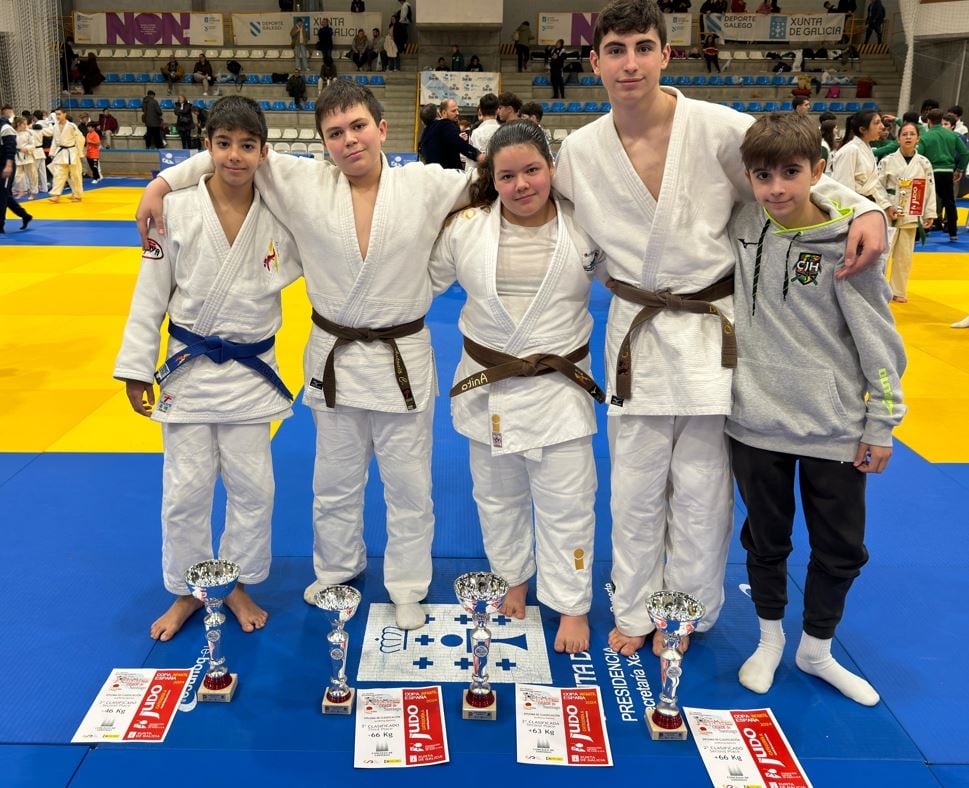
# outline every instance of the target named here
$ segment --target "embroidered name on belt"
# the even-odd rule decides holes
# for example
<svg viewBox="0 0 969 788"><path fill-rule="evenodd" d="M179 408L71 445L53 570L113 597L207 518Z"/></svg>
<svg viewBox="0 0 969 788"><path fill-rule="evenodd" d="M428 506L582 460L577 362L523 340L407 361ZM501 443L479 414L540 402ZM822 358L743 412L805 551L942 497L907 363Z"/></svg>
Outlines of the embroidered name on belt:
<svg viewBox="0 0 969 788"><path fill-rule="evenodd" d="M812 253L801 253L794 267L794 275L791 281L796 281L803 285L816 284L821 272L821 255Z"/></svg>

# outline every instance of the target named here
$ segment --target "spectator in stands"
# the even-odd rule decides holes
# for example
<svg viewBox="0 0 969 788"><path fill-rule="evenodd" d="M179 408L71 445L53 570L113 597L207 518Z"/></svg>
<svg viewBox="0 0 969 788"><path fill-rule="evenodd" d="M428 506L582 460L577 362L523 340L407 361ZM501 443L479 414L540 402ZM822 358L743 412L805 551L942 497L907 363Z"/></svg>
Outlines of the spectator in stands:
<svg viewBox="0 0 969 788"><path fill-rule="evenodd" d="M205 149L203 141L206 136L207 110L196 104L193 108L196 116L195 136L193 139L193 145L199 150Z"/></svg>
<svg viewBox="0 0 969 788"><path fill-rule="evenodd" d="M810 109L810 98L803 96L797 96L792 99L792 111L797 114L802 115L807 115Z"/></svg>
<svg viewBox="0 0 969 788"><path fill-rule="evenodd" d="M879 139L883 124L879 113L872 110L864 110L851 115L846 122L845 134L841 146L834 156L832 177L848 188L852 189L860 195L874 199L878 176L876 161L870 144Z"/></svg>
<svg viewBox="0 0 969 788"><path fill-rule="evenodd" d="M513 35L516 50L518 73L528 68L530 57L531 47L534 37L529 21L525 20L516 29Z"/></svg>
<svg viewBox="0 0 969 788"><path fill-rule="evenodd" d="M746 3L745 0L731 0L730 5L730 12L736 14L742 14L747 13Z"/></svg>
<svg viewBox="0 0 969 788"><path fill-rule="evenodd" d="M194 83L202 83L203 87L203 95L209 96L209 88L214 79L214 75L212 66L204 53L200 52L196 63L194 64L192 78Z"/></svg>
<svg viewBox="0 0 969 788"><path fill-rule="evenodd" d="M297 110L302 109L302 105L307 96L307 87L301 69L296 68L287 81L286 86L286 93L292 97Z"/></svg>
<svg viewBox="0 0 969 788"><path fill-rule="evenodd" d="M432 69L427 70L448 71L448 64L443 56L439 57L436 66Z"/></svg>
<svg viewBox="0 0 969 788"><path fill-rule="evenodd" d="M411 4L406 0L398 0L399 6L397 14L397 21L394 28L395 41L399 55L405 54L409 31L409 27L413 20L413 14Z"/></svg>
<svg viewBox="0 0 969 788"><path fill-rule="evenodd" d="M383 40L380 28L374 27L371 32L370 44L372 53L371 63L379 60L378 70L384 70L385 66L385 56L383 50Z"/></svg>
<svg viewBox="0 0 969 788"><path fill-rule="evenodd" d="M92 94L97 87L105 80L105 78L99 67L95 52L89 52L86 58L78 63L78 69L80 72L80 80L83 88L84 94Z"/></svg>
<svg viewBox="0 0 969 788"><path fill-rule="evenodd" d="M497 119L500 124L512 121L518 119L522 103L521 99L515 94L510 92L504 92L498 95L498 104Z"/></svg>
<svg viewBox="0 0 969 788"><path fill-rule="evenodd" d="M479 57L477 54L473 54L470 58L468 64L468 72L483 72L484 70Z"/></svg>
<svg viewBox="0 0 969 788"><path fill-rule="evenodd" d="M712 73L712 67L716 68L717 73L721 73L721 67L719 61L719 51L717 45L717 34L709 33L704 37L702 51L708 73Z"/></svg>
<svg viewBox="0 0 969 788"><path fill-rule="evenodd" d="M69 91L72 83L76 56L73 49L73 39L68 35L60 48L60 74L63 91Z"/></svg>
<svg viewBox="0 0 969 788"><path fill-rule="evenodd" d="M332 58L333 46L333 30L330 24L329 18L322 18L321 25L317 32L317 42L316 47L325 60L328 56Z"/></svg>
<svg viewBox="0 0 969 788"><path fill-rule="evenodd" d="M350 6L350 13L365 13L365 4L364 0L352 0Z"/></svg>
<svg viewBox="0 0 969 788"><path fill-rule="evenodd" d="M498 109L498 96L493 93L486 93L479 99L478 112L479 123L471 134L470 141L471 145L480 151L486 152L491 138L499 127L496 117Z"/></svg>
<svg viewBox="0 0 969 788"><path fill-rule="evenodd" d="M246 79L243 73L243 65L238 61L234 59L230 59L226 64L227 73L224 78L220 78L219 82L230 82L236 84L238 92L241 91Z"/></svg>
<svg viewBox="0 0 969 788"><path fill-rule="evenodd" d="M552 136L551 131L542 126L542 120L544 115L544 111L540 103L532 101L523 103L520 113L520 118L526 120L532 121L542 129L548 143L551 143Z"/></svg>
<svg viewBox="0 0 969 788"><path fill-rule="evenodd" d="M395 71L399 71L400 65L399 51L397 47L394 32L394 28L397 23L393 15L389 24L387 32L383 38L382 47L380 54L382 66L384 70Z"/></svg>
<svg viewBox="0 0 969 788"><path fill-rule="evenodd" d="M117 133L119 128L119 123L107 107L100 113L97 124L102 138L102 144L103 148L108 149L112 147L112 143L113 135Z"/></svg>
<svg viewBox="0 0 969 788"><path fill-rule="evenodd" d="M839 0L836 10L837 13L843 13L851 17L855 12L857 7L856 0Z"/></svg>
<svg viewBox="0 0 969 788"><path fill-rule="evenodd" d="M550 79L553 91L553 99L560 98L565 99L565 86L563 72L565 63L566 55L564 40L560 38L551 49L548 54L548 59L550 71Z"/></svg>
<svg viewBox="0 0 969 788"><path fill-rule="evenodd" d="M350 56L359 71L365 68L372 68L372 61L374 54L371 47L371 43L364 31L363 28L359 28L351 42L350 49Z"/></svg>
<svg viewBox="0 0 969 788"><path fill-rule="evenodd" d="M764 15L769 15L771 12L771 7L770 0L763 0L760 5L756 9L754 13Z"/></svg>
<svg viewBox="0 0 969 788"><path fill-rule="evenodd" d="M338 77L337 70L333 58L329 56L325 56L320 71L320 78L318 84L318 94L322 92L330 83Z"/></svg>
<svg viewBox="0 0 969 788"><path fill-rule="evenodd" d="M173 51L168 61L160 70L164 79L168 84L168 95L173 94L173 86L177 83L181 82L184 76L184 70L176 58Z"/></svg>
<svg viewBox="0 0 969 788"><path fill-rule="evenodd" d="M293 50L294 64L296 69L309 72L309 64L308 51L309 31L306 29L303 18L297 18L295 24L290 31L291 43Z"/></svg>
<svg viewBox="0 0 969 788"><path fill-rule="evenodd" d="M691 0L674 0L673 7L673 12L679 14L684 14L689 13L691 6Z"/></svg>
<svg viewBox="0 0 969 788"><path fill-rule="evenodd" d="M164 122L163 113L153 91L149 90L144 98L142 108L142 120L146 125L145 143L147 149L156 148L161 149L166 147L162 129Z"/></svg>
<svg viewBox="0 0 969 788"><path fill-rule="evenodd" d="M950 241L957 241L957 217L954 185L960 182L969 157L967 146L955 132L942 126L943 113L937 106L926 113L928 128L922 133L919 149L932 165L934 176L939 217L938 226L948 234Z"/></svg>
<svg viewBox="0 0 969 788"><path fill-rule="evenodd" d="M886 11L884 6L882 0L870 0L867 8L866 17L866 30L864 42L866 45L873 32L876 36L878 44L882 44L882 26L886 16Z"/></svg>
<svg viewBox="0 0 969 788"><path fill-rule="evenodd" d="M467 135L460 133L458 122L460 115L457 103L452 99L446 99L439 104L440 117L428 125L422 138L422 153L424 162L429 164L436 163L446 169L463 169L461 154L474 162L484 158L478 150L467 141Z"/></svg>
<svg viewBox="0 0 969 788"><path fill-rule="evenodd" d="M421 162L425 161L423 152L424 142L428 132L428 128L440 117L439 105L435 103L427 103L421 107L419 114L419 118L423 126L417 147L417 152Z"/></svg>
<svg viewBox="0 0 969 788"><path fill-rule="evenodd" d="M193 147L192 142L194 123L193 112L194 108L184 95L179 95L174 105L174 111L176 119L176 128L180 138L182 149L190 149Z"/></svg>
<svg viewBox="0 0 969 788"><path fill-rule="evenodd" d="M451 47L450 70L453 72L462 72L466 70L465 65L465 61L463 53L461 53L459 45L455 43Z"/></svg>

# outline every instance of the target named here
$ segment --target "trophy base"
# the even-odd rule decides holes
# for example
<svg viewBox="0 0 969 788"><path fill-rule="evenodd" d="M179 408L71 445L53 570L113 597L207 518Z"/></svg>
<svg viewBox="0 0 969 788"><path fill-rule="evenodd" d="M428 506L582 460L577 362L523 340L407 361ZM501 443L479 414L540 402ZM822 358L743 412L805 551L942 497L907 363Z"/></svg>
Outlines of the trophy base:
<svg viewBox="0 0 969 788"><path fill-rule="evenodd" d="M218 689L211 689L204 686L204 683L197 692L197 700L200 702L218 702L227 703L232 701L234 693L238 684L238 674L230 674L231 678L231 682L225 687Z"/></svg>
<svg viewBox="0 0 969 788"><path fill-rule="evenodd" d="M338 702L330 700L327 693L324 693L322 705L322 713L336 715L348 715L352 714L355 696L355 690L351 688L348 698L341 702Z"/></svg>
<svg viewBox="0 0 969 788"><path fill-rule="evenodd" d="M653 711L646 714L646 722L652 740L657 741L683 741L688 739L688 730L685 723L681 717L680 717L678 726L672 728L660 726L653 721Z"/></svg>
<svg viewBox="0 0 969 788"><path fill-rule="evenodd" d="M463 697L462 714L463 719L472 720L480 720L495 721L497 718L497 696L492 691L491 701L486 705L474 705L468 701L469 692L465 692Z"/></svg>

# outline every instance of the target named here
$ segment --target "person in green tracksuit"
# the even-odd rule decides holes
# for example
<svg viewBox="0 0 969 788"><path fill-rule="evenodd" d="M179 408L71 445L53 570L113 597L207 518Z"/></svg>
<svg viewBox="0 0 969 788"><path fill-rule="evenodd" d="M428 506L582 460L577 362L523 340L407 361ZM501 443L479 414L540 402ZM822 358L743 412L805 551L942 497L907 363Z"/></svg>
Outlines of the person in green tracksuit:
<svg viewBox="0 0 969 788"><path fill-rule="evenodd" d="M928 127L922 135L919 145L919 153L927 158L932 165L935 182L939 218L938 225L948 233L950 241L957 241L957 219L954 184L960 181L966 164L969 159L969 150L966 145L956 133L942 126L943 112L939 109L932 109L927 114Z"/></svg>

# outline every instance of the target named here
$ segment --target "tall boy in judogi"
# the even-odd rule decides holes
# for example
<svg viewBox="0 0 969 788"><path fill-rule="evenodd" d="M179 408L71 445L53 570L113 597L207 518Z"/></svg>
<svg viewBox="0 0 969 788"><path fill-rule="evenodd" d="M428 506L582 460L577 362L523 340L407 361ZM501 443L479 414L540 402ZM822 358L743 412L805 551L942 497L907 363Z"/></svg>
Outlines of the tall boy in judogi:
<svg viewBox="0 0 969 788"><path fill-rule="evenodd" d="M609 94L612 112L572 134L558 156L555 188L575 204L575 217L606 254L608 272L616 281L607 325L606 368L612 474L613 608L616 625L609 638L611 648L628 656L640 647L653 628L644 604L649 594L662 589L685 591L699 598L707 609L700 631L713 626L723 604L723 580L732 522L732 483L724 433L724 417L730 412L733 256L725 230L734 205L752 199L738 149L752 118L714 104L687 99L678 91L658 86L670 55L663 15L652 0L612 0L598 16L590 62ZM885 222L872 204L828 181L820 188L859 211L865 202L877 215L857 219L846 252L847 268L873 262L885 246ZM662 644L653 639L657 655Z"/></svg>
<svg viewBox="0 0 969 788"><path fill-rule="evenodd" d="M387 505L387 539L383 576L401 628L421 627L426 619L420 603L429 588L434 519L431 497L431 440L436 377L429 335L422 319L432 300L428 261L440 227L453 205L466 203L467 175L420 164L391 169L381 151L387 128L380 105L368 88L337 80L323 91L317 104L316 122L334 165L272 153L256 182L269 207L293 229L306 267L307 292L313 307L313 328L304 355L304 403L312 409L317 428L314 482L314 582L305 590L304 599L311 604L316 590L352 579L366 568L366 547L363 540L363 501L370 458L376 454ZM185 187L209 165L200 155L164 172L163 178L175 188ZM147 200L167 185L150 184L138 216L156 219Z"/></svg>
<svg viewBox="0 0 969 788"><path fill-rule="evenodd" d="M190 594L183 575L192 564L212 558L211 514L215 479L221 473L227 494L226 522L218 556L240 564L240 581L225 602L247 633L263 626L269 616L249 598L245 586L263 581L269 573L274 485L270 447L270 423L292 415L290 394L279 377L272 343L282 320L280 291L302 274L298 251L290 234L266 208L252 182L268 152L266 121L255 101L238 96L222 98L210 112L206 144L216 168L214 174L201 177L196 186L165 198L166 235L153 232L148 238L114 377L124 381L133 410L162 423L165 453L162 510L164 584L178 599L151 627L151 637L168 641L202 603ZM155 373L160 343L159 330L167 312L170 336L164 365ZM152 382L161 384L156 408Z"/></svg>

